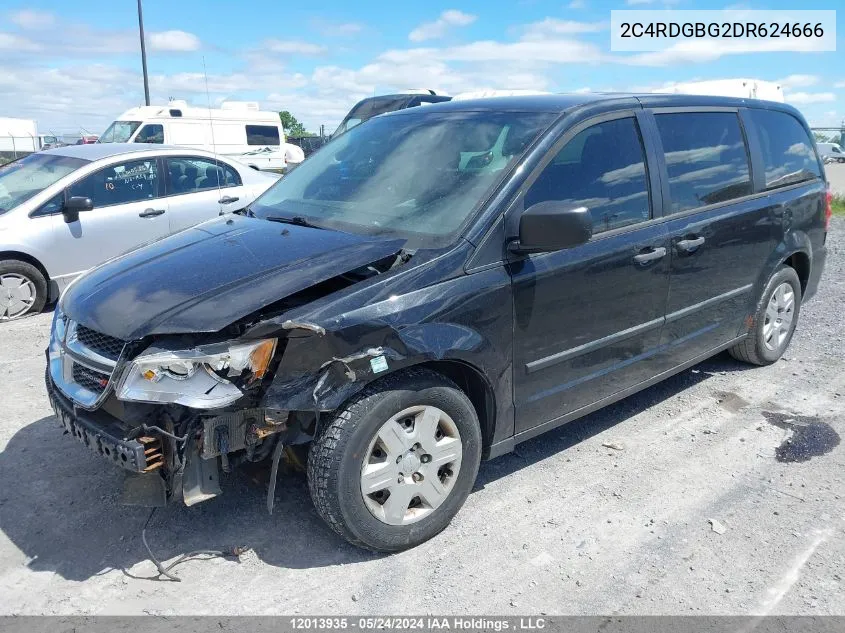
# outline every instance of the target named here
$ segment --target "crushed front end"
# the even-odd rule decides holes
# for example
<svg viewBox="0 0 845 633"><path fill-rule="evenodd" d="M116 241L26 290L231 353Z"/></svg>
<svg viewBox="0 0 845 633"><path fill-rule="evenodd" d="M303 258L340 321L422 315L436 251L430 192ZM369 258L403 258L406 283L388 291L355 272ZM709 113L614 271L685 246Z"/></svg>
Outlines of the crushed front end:
<svg viewBox="0 0 845 633"><path fill-rule="evenodd" d="M223 342L191 346L182 338L136 343L121 340L74 322L57 307L47 354L46 386L49 399L62 428L92 450L127 471L122 500L132 505L158 506L175 499L191 505L219 494L218 473L246 462L256 462L268 458L278 444L280 448L291 433L288 411L260 407L261 385L269 373L277 343L276 339L242 342Z"/></svg>

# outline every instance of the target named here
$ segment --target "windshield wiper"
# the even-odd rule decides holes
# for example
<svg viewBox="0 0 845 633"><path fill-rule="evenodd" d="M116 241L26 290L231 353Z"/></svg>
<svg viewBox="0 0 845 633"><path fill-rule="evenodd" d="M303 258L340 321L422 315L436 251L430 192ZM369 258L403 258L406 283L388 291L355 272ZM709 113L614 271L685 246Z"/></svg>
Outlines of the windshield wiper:
<svg viewBox="0 0 845 633"><path fill-rule="evenodd" d="M285 217L279 216L267 216L263 219L270 221L291 224L306 227L320 229L324 229L324 227L312 223L302 216Z"/></svg>

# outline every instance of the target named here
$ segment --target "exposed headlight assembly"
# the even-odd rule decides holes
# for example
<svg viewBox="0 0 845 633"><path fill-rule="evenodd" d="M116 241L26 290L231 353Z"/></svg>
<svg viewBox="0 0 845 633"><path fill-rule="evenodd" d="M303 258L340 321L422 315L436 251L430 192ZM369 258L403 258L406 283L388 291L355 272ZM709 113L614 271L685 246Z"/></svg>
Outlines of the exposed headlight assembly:
<svg viewBox="0 0 845 633"><path fill-rule="evenodd" d="M188 350L171 350L152 349L133 360L122 373L116 388L116 395L120 400L179 404L189 407L203 409L219 408L235 402L243 395L242 387L261 379L266 373L276 347L276 338L249 342L231 342L201 346Z"/></svg>

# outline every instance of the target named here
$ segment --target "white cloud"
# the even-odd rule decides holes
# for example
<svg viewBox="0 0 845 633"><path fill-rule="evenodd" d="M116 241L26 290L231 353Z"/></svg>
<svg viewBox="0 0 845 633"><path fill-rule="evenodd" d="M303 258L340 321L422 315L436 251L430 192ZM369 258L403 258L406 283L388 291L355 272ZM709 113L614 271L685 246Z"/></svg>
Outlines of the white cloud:
<svg viewBox="0 0 845 633"><path fill-rule="evenodd" d="M451 95L470 90L521 89L556 92L566 88L617 90L642 81L633 70L623 69L624 84L608 88L603 83L617 80L598 78L598 87L585 79L566 79L565 69L590 65L674 66L663 76L694 75L681 65L758 51L761 44L748 51L738 44L696 44L655 53L627 54L608 52L606 42L584 42L579 36L607 29L605 24L548 18L508 30L509 37L450 45L431 43L387 50L354 67L344 62L312 63L308 70L292 71L286 64L293 55L315 56L329 52L326 47L306 40L267 40L235 54L233 71L220 72L209 66L207 98L203 72L162 72L159 63L152 62L151 88L153 103L164 103L170 96L200 106L225 100L258 100L264 110L288 109L313 131L324 123L330 132L351 106L364 97L417 87L439 89ZM66 28L43 31L34 29L0 33L0 93L4 98L4 115L38 119L41 128L67 131L84 126L93 132L102 131L117 114L142 102L143 96L138 57L138 38L135 29L107 30L70 23ZM203 47L199 39L183 30L149 34L150 50L188 52ZM326 34L354 36L361 24L311 22L307 28ZM793 103L822 103L833 99L820 88L818 93L798 92L786 98ZM792 75L781 80L795 90L815 85L811 75ZM444 13L447 23L442 33L458 26L452 11ZM457 22L471 23L476 17L454 11L462 16ZM808 114L832 107L808 105ZM646 78L657 85L663 77ZM429 32L425 40L443 36ZM176 69L196 69L196 63Z"/></svg>
<svg viewBox="0 0 845 633"><path fill-rule="evenodd" d="M7 51L10 56L22 57L22 53L40 52L46 59L81 58L90 58L98 61L103 55L128 54L136 54L139 50L138 33L133 30L103 30L95 29L83 24L72 24L65 28L48 30L28 29L25 35L16 33L0 32L0 51ZM196 35L182 30L170 30L168 31L147 33L147 41L150 52L187 52L199 50L203 44ZM26 63L37 63L42 61L42 57L27 56Z"/></svg>
<svg viewBox="0 0 845 633"><path fill-rule="evenodd" d="M6 33L0 32L0 51L7 51L11 53L22 52L34 52L42 50L40 45L24 37L11 33Z"/></svg>
<svg viewBox="0 0 845 633"><path fill-rule="evenodd" d="M432 39L442 38L451 27L457 27L466 26L473 23L477 18L477 16L453 9L442 12L438 19L432 22L424 23L419 26L409 33L409 40L415 42L419 42Z"/></svg>
<svg viewBox="0 0 845 633"><path fill-rule="evenodd" d="M542 62L552 64L583 63L596 63L605 57L597 46L574 39L558 39L556 40L528 40L513 42L502 42L493 40L477 41L468 44L442 48L419 48L387 51L379 56L380 60L397 63L412 62L424 64L431 60L466 62L501 62L524 65L529 68L532 62Z"/></svg>
<svg viewBox="0 0 845 633"><path fill-rule="evenodd" d="M364 25L356 22L334 23L321 20L314 20L310 23L314 29L321 34L327 37L344 37L357 34L364 30Z"/></svg>
<svg viewBox="0 0 845 633"><path fill-rule="evenodd" d="M845 81L839 81L841 82L836 82L834 85L835 88L845 88Z"/></svg>
<svg viewBox="0 0 845 633"><path fill-rule="evenodd" d="M191 33L180 30L170 30L168 31L150 33L148 37L149 46L152 51L168 52L187 52L199 50L201 47L201 41L197 36Z"/></svg>
<svg viewBox="0 0 845 633"><path fill-rule="evenodd" d="M787 102L795 104L806 104L821 103L836 102L836 94L829 92L814 93L802 92L797 92L795 93L788 93L784 96Z"/></svg>
<svg viewBox="0 0 845 633"><path fill-rule="evenodd" d="M552 18L545 18L547 19L527 25L524 30L523 40L538 40L555 39L561 36L600 32L608 28L607 23L601 22L584 22L567 20L563 20Z"/></svg>
<svg viewBox="0 0 845 633"><path fill-rule="evenodd" d="M626 4L629 6L635 6L650 5L659 3L666 6L670 6L679 4L681 0L626 0Z"/></svg>
<svg viewBox="0 0 845 633"><path fill-rule="evenodd" d="M586 9L586 2L583 0L572 0L567 6L568 9L575 10Z"/></svg>
<svg viewBox="0 0 845 633"><path fill-rule="evenodd" d="M50 12L26 9L11 13L9 17L9 21L22 29L33 30L48 28L54 25L56 21L55 16Z"/></svg>
<svg viewBox="0 0 845 633"><path fill-rule="evenodd" d="M790 90L796 88L800 88L809 87L815 85L819 82L820 78L816 75L798 74L794 74L783 78L775 80L784 90Z"/></svg>
<svg viewBox="0 0 845 633"><path fill-rule="evenodd" d="M763 40L716 40L708 38L706 39L683 40L661 51L641 53L625 56L617 56L613 60L623 64L638 66L666 66L687 63L700 63L717 60L725 56L782 52L784 44L774 38ZM795 47L793 53L821 51L826 44L820 39L807 38L789 41L788 45Z"/></svg>
<svg viewBox="0 0 845 633"><path fill-rule="evenodd" d="M292 55L300 55L309 56L320 55L326 52L326 47L312 43L299 40L273 40L267 40L263 43L263 47L272 52L281 54Z"/></svg>

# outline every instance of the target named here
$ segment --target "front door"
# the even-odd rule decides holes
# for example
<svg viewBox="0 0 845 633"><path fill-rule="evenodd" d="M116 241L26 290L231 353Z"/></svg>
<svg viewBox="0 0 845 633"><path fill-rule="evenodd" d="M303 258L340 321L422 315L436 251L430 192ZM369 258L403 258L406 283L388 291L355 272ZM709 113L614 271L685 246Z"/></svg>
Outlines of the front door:
<svg viewBox="0 0 845 633"><path fill-rule="evenodd" d="M130 160L109 166L87 176L70 186L65 194L69 197L78 196L90 198L94 205L93 210L80 213L77 222L65 223L61 215L53 215L55 247L64 262L69 276L73 276L138 246L162 238L168 234L167 201L159 195L160 179L157 158Z"/></svg>
<svg viewBox="0 0 845 633"><path fill-rule="evenodd" d="M669 280L668 236L662 223L652 221L651 189L642 136L636 116L630 112L570 132L571 137L542 170L525 195L521 209L551 199L589 208L593 218L593 238L586 244L568 249L521 258L510 263L514 293L514 389L517 434L550 423L653 376L652 362L660 339Z"/></svg>

